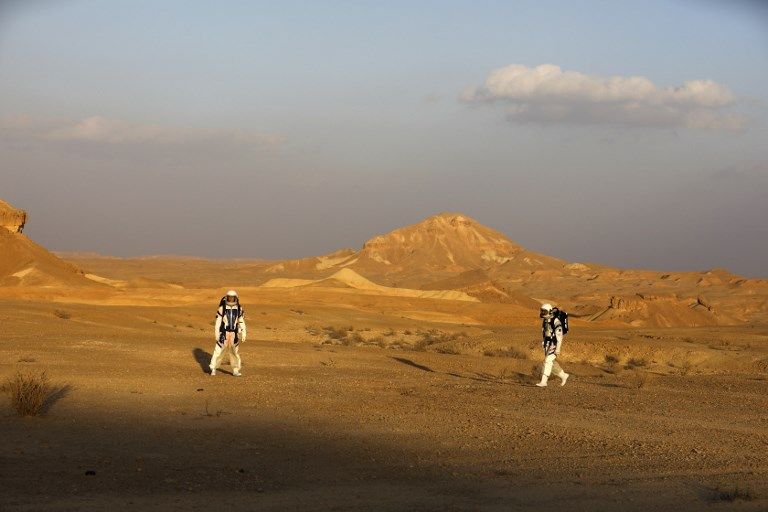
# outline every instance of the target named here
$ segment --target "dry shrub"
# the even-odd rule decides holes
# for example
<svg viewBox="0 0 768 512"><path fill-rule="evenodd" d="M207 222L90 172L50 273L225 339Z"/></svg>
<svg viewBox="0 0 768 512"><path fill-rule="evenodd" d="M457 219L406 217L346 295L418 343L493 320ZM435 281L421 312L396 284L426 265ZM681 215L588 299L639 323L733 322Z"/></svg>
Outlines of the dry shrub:
<svg viewBox="0 0 768 512"><path fill-rule="evenodd" d="M694 368L693 363L687 359L678 365L671 361L667 363L669 367L673 368L676 374L683 376L687 376Z"/></svg>
<svg viewBox="0 0 768 512"><path fill-rule="evenodd" d="M11 405L19 416L33 416L38 414L41 410L52 389L45 371L40 373L32 372L24 372L18 371L15 375L7 380L2 386L2 390L10 395L11 399Z"/></svg>
<svg viewBox="0 0 768 512"><path fill-rule="evenodd" d="M394 336L396 333L396 331L391 328L390 327L387 331L383 332L383 336L388 337Z"/></svg>
<svg viewBox="0 0 768 512"><path fill-rule="evenodd" d="M725 488L719 487L714 490L713 501L728 502L733 502L737 500L752 501L755 497L751 490L748 488L741 488L737 485L732 488Z"/></svg>
<svg viewBox="0 0 768 512"><path fill-rule="evenodd" d="M506 347L508 348L492 349L488 349L483 352L484 355L490 357L504 357L516 359L526 359L528 358L527 354L513 347Z"/></svg>
<svg viewBox="0 0 768 512"><path fill-rule="evenodd" d="M680 375L685 376L686 376L693 370L694 366L690 361L686 360L677 368Z"/></svg>
<svg viewBox="0 0 768 512"><path fill-rule="evenodd" d="M69 319L71 318L71 314L66 311L58 309L54 310L54 315L57 317L61 319Z"/></svg>
<svg viewBox="0 0 768 512"><path fill-rule="evenodd" d="M606 354L604 357L605 363L611 365L616 364L619 362L619 358L616 356L612 354Z"/></svg>
<svg viewBox="0 0 768 512"><path fill-rule="evenodd" d="M646 359L640 358L630 358L627 362L625 366L625 369L633 369L637 367L644 367L648 365L648 363Z"/></svg>
<svg viewBox="0 0 768 512"><path fill-rule="evenodd" d="M411 350L425 352L427 348L432 345L456 341L462 339L468 338L468 334L465 332L460 332L448 333L435 329L431 329L427 330L417 330L416 334L422 338L411 344ZM435 351L440 353L449 354L459 354L460 352L455 349L446 347Z"/></svg>
<svg viewBox="0 0 768 512"><path fill-rule="evenodd" d="M353 327L341 327L327 326L322 328L327 336L331 339L340 340L346 337L348 332L354 331Z"/></svg>
<svg viewBox="0 0 768 512"><path fill-rule="evenodd" d="M468 334L465 332L460 332L448 333L435 329L429 329L431 330L417 332L428 345L449 342L467 338Z"/></svg>
<svg viewBox="0 0 768 512"><path fill-rule="evenodd" d="M356 332L351 332L344 336L341 340L342 345L349 346L359 344L364 342L364 340L360 334Z"/></svg>
<svg viewBox="0 0 768 512"><path fill-rule="evenodd" d="M369 340L369 343L376 345L382 348L386 348L388 346L388 342L381 336L375 336Z"/></svg>

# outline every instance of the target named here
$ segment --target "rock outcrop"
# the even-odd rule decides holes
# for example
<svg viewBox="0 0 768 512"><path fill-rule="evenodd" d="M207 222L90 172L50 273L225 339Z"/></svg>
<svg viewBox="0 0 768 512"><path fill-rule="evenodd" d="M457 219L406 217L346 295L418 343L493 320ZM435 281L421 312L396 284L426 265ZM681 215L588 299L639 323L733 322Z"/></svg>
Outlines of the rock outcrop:
<svg viewBox="0 0 768 512"><path fill-rule="evenodd" d="M27 213L23 210L17 209L0 199L0 227L4 228L12 233L22 233L27 217Z"/></svg>
<svg viewBox="0 0 768 512"><path fill-rule="evenodd" d="M19 210L0 199L0 286L36 286L50 288L60 288L70 286L102 286L86 278L78 268L62 260L41 246L35 243L21 233L26 221L26 212Z"/></svg>

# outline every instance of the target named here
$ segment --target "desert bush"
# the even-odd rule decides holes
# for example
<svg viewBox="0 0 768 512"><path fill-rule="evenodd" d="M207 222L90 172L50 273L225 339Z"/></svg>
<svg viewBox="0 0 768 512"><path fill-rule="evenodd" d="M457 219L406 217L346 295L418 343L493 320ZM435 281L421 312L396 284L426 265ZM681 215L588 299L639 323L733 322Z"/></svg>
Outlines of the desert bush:
<svg viewBox="0 0 768 512"><path fill-rule="evenodd" d="M505 347L507 348L492 349L488 349L483 352L483 355L490 357L504 357L516 359L526 359L528 358L527 354L513 347Z"/></svg>
<svg viewBox="0 0 768 512"><path fill-rule="evenodd" d="M54 310L54 315L57 317L61 319L69 319L71 318L71 314L66 311L58 309Z"/></svg>
<svg viewBox="0 0 768 512"><path fill-rule="evenodd" d="M429 346L437 344L451 342L468 337L467 332L452 333L448 333L435 329L430 329L426 331L417 329L416 334L422 338L411 345L411 349L417 351L425 351ZM458 354L459 352L454 349L449 349L445 348L442 350L436 350L441 353L447 353Z"/></svg>
<svg viewBox="0 0 768 512"><path fill-rule="evenodd" d="M347 333L354 330L352 327L344 328L345 327L340 328L332 326L327 326L322 328L327 336L331 339L340 340L346 337Z"/></svg>
<svg viewBox="0 0 768 512"><path fill-rule="evenodd" d="M605 354L604 359L605 363L611 365L616 364L620 361L618 357L611 354Z"/></svg>
<svg viewBox="0 0 768 512"><path fill-rule="evenodd" d="M405 330L404 330L403 334L406 335L412 335L412 331L411 331L407 329Z"/></svg>
<svg viewBox="0 0 768 512"><path fill-rule="evenodd" d="M683 376L687 375L693 370L694 366L690 361L686 360L681 365L677 366L678 373Z"/></svg>
<svg viewBox="0 0 768 512"><path fill-rule="evenodd" d="M384 335L382 336L389 337L393 336L397 333L391 328L388 329L388 330L382 333Z"/></svg>
<svg viewBox="0 0 768 512"><path fill-rule="evenodd" d="M386 348L388 344L386 340L381 336L376 336L368 340L368 343L371 344L376 345L382 348Z"/></svg>
<svg viewBox="0 0 768 512"><path fill-rule="evenodd" d="M342 345L349 346L355 345L364 342L364 340L360 334L356 332L351 332L344 336L341 340Z"/></svg>
<svg viewBox="0 0 768 512"><path fill-rule="evenodd" d="M11 405L19 416L33 416L39 413L52 390L47 375L44 371L40 373L32 372L24 373L20 371L5 382L0 389L10 395L11 399Z"/></svg>
<svg viewBox="0 0 768 512"><path fill-rule="evenodd" d="M646 359L641 358L631 358L626 362L625 367L625 369L633 369L637 367L643 367L647 366L648 363Z"/></svg>
<svg viewBox="0 0 768 512"><path fill-rule="evenodd" d="M714 491L713 501L729 502L733 502L737 500L750 501L756 498L749 488L741 488L737 485L731 489L730 487L726 488L718 487Z"/></svg>

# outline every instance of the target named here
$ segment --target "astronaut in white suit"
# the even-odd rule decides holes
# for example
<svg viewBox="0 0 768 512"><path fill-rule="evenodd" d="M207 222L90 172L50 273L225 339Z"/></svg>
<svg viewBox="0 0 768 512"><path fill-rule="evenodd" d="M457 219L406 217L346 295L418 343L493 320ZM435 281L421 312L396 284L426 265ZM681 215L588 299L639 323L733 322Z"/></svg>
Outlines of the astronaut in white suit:
<svg viewBox="0 0 768 512"><path fill-rule="evenodd" d="M224 354L228 355L233 375L239 377L242 363L239 353L239 345L246 340L246 327L243 309L240 304L238 295L235 290L231 290L221 299L217 313L214 331L216 343L210 365L211 375L216 375L216 371L222 361Z"/></svg>
<svg viewBox="0 0 768 512"><path fill-rule="evenodd" d="M568 378L569 374L564 371L556 360L557 357L560 353L562 343L564 336L562 323L551 304L542 304L540 311L540 316L542 319L542 345L545 357L542 374L540 382L535 385L539 387L546 387L549 378L553 369L561 380L561 386L565 385Z"/></svg>

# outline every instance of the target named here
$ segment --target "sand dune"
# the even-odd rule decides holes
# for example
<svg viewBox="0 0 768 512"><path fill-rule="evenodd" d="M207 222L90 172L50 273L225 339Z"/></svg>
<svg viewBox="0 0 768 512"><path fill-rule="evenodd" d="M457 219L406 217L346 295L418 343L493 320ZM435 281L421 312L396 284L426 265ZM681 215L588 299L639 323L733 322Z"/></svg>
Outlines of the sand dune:
<svg viewBox="0 0 768 512"><path fill-rule="evenodd" d="M386 296L451 300L476 302L480 300L461 291L451 290L420 290L390 287L379 285L367 279L351 269L345 267L327 278L316 280L280 278L269 280L261 286L268 288L297 288L309 286L336 288L340 285L358 290Z"/></svg>

